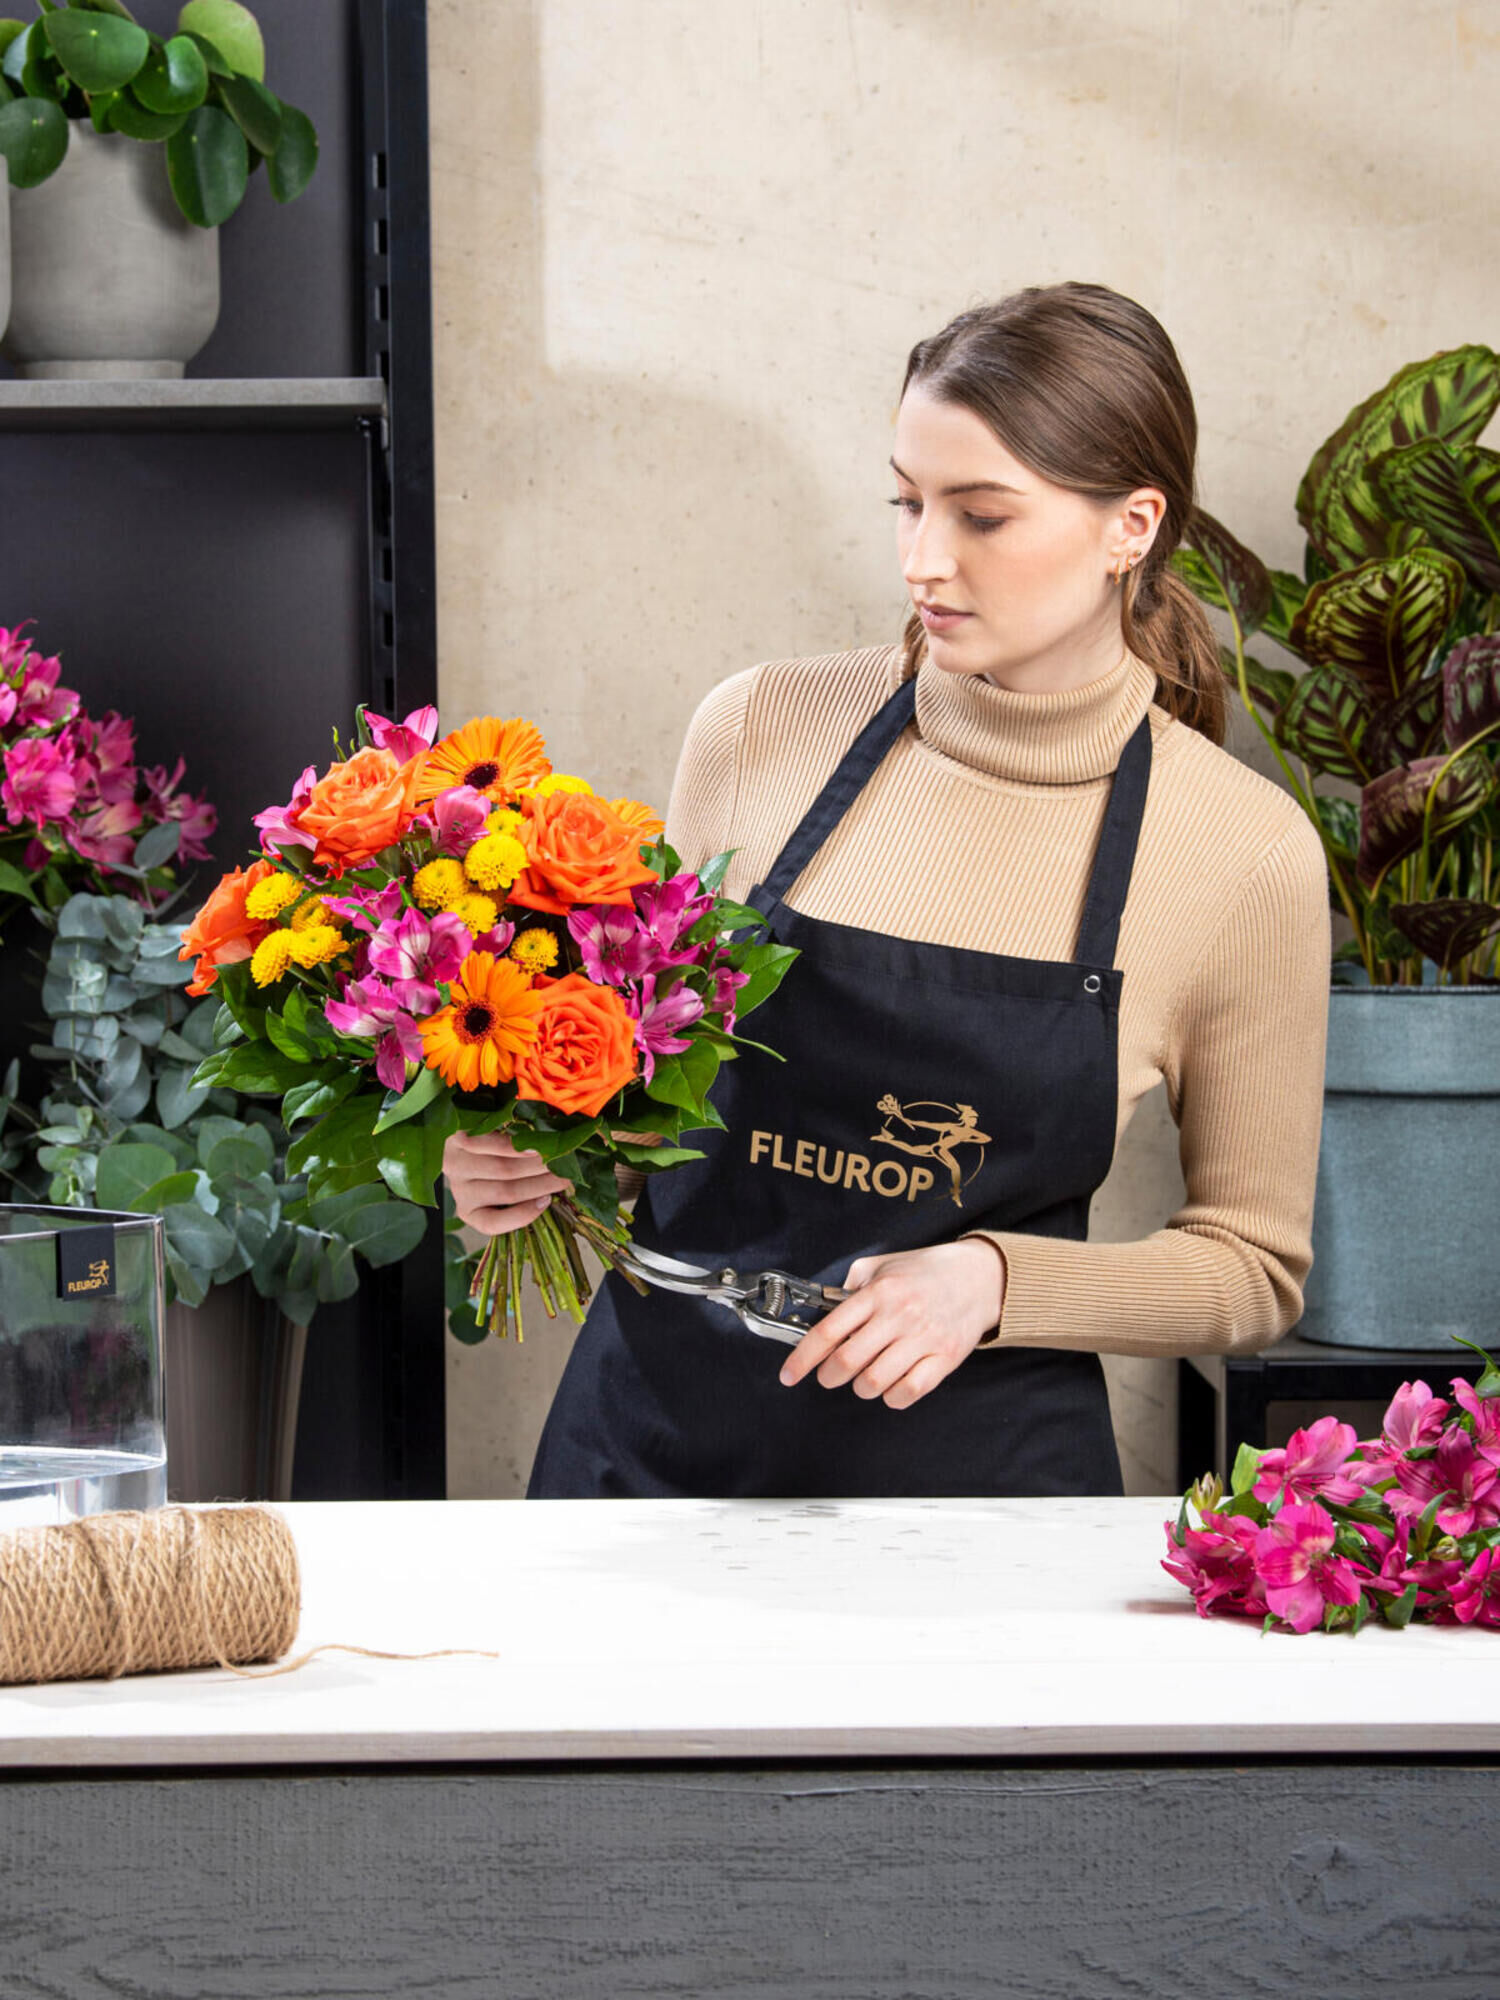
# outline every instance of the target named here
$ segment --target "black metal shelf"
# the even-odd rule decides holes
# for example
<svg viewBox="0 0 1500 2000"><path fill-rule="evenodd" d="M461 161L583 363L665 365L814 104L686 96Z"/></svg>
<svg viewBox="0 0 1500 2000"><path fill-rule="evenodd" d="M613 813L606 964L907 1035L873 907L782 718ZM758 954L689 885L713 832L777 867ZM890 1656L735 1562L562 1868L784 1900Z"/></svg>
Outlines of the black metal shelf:
<svg viewBox="0 0 1500 2000"><path fill-rule="evenodd" d="M207 379L186 377L171 379L57 379L0 381L0 432L112 431L307 431L348 429L365 422L384 420L387 414L386 387L380 377Z"/></svg>

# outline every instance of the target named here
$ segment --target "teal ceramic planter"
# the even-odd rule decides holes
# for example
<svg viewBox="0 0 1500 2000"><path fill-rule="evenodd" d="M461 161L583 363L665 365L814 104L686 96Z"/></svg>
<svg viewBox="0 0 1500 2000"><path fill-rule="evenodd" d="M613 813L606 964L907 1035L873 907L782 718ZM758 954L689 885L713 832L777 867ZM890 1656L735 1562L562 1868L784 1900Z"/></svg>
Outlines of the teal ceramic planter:
<svg viewBox="0 0 1500 2000"><path fill-rule="evenodd" d="M1417 988L1336 988L1331 991L1324 1110L1313 1232L1313 1255L1298 1335L1329 1345L1453 1349L1457 1337L1500 1348L1500 988Z"/></svg>

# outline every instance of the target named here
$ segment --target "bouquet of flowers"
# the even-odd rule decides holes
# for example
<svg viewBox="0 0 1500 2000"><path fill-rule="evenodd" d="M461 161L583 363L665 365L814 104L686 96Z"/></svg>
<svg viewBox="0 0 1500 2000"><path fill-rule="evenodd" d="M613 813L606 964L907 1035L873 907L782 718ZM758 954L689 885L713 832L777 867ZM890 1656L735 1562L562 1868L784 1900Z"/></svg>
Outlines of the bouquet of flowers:
<svg viewBox="0 0 1500 2000"><path fill-rule="evenodd" d="M1380 1437L1357 1441L1353 1427L1327 1415L1293 1434L1284 1448L1263 1451L1241 1444L1226 1498L1216 1477L1201 1478L1186 1494L1176 1520L1165 1523L1169 1553L1162 1566L1192 1591L1200 1616L1223 1613L1261 1617L1266 1628L1358 1630L1374 1612L1398 1628L1414 1619L1500 1628L1500 1367L1477 1347L1487 1366L1475 1384L1454 1377L1451 1401L1435 1396L1426 1381L1403 1382L1385 1413Z"/></svg>
<svg viewBox="0 0 1500 2000"><path fill-rule="evenodd" d="M747 1045L736 1023L775 990L795 952L735 935L762 920L720 894L728 853L693 874L662 841L663 821L639 801L598 797L586 780L554 771L537 728L524 719L477 718L437 742L437 711L425 707L398 723L361 709L357 746L323 773L304 769L288 804L257 814L261 856L224 876L186 931L180 956L196 961L189 994L220 994L216 1051L196 1069L196 1083L282 1096L286 1126L309 1122L287 1155L314 1200L380 1181L400 1199L432 1205L447 1137L506 1129L573 1186L525 1229L491 1240L475 1260L458 1251L464 1282L450 1292L450 1326L463 1339L520 1327L519 1281L529 1266L550 1316L561 1306L580 1320L590 1293L580 1243L611 1263L628 1238L615 1172L617 1163L653 1172L703 1155L679 1142L687 1130L723 1126L708 1096L720 1064Z"/></svg>
<svg viewBox="0 0 1500 2000"><path fill-rule="evenodd" d="M60 684L60 658L39 656L23 629L29 620L14 629L0 628L0 809L0 915L6 899L17 898L54 912L81 888L105 892L129 882L138 901L157 910L174 888L170 863L207 858L217 816L211 804L179 789L185 765L137 768L132 722L112 711L96 721L84 712L78 693Z"/></svg>

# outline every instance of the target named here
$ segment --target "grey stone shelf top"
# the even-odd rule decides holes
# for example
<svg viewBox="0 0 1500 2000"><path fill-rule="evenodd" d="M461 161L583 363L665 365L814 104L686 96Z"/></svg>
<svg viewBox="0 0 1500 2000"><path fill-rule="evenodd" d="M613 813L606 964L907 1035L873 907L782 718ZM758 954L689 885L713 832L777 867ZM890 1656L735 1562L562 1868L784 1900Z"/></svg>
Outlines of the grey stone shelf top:
<svg viewBox="0 0 1500 2000"><path fill-rule="evenodd" d="M243 1681L220 1669L0 1690L0 1775L21 1768L803 1757L998 1757L1493 1753L1500 1749L1500 1635L1473 1628L1367 1626L1359 1635L1262 1635L1257 1620L1196 1617L1190 1595L1159 1568L1176 1497L1114 1499L301 1502L281 1508L300 1550L302 1617L292 1656L323 1642L399 1653L471 1647L496 1652L404 1661L330 1650L281 1678Z"/></svg>
<svg viewBox="0 0 1500 2000"><path fill-rule="evenodd" d="M125 430L323 430L350 427L359 419L386 415L385 383L378 377L367 378L135 379L61 379L0 381L0 431Z"/></svg>

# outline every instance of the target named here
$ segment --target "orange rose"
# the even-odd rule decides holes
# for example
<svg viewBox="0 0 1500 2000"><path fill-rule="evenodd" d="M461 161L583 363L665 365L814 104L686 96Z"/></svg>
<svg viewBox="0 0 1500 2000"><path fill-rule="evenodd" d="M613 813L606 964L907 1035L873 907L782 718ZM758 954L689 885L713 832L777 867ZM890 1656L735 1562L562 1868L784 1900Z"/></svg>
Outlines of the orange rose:
<svg viewBox="0 0 1500 2000"><path fill-rule="evenodd" d="M237 867L222 878L184 932L178 959L196 958L193 980L185 991L196 998L207 993L217 979L218 967L251 958L256 945L272 926L246 918L245 901L251 890L275 871L268 861L258 858L247 871Z"/></svg>
<svg viewBox="0 0 1500 2000"><path fill-rule="evenodd" d="M617 990L596 985L580 974L545 983L535 1039L516 1057L515 1078L518 1097L539 1100L562 1112L594 1117L638 1072L639 1060L634 1041L635 1024Z"/></svg>
<svg viewBox="0 0 1500 2000"><path fill-rule="evenodd" d="M510 891L509 902L563 916L577 904L630 905L632 887L659 879L640 859L641 832L604 800L593 795L561 792L527 799L519 834L531 863Z"/></svg>
<svg viewBox="0 0 1500 2000"><path fill-rule="evenodd" d="M331 767L296 816L297 824L316 837L315 861L341 876L347 868L363 865L399 838L416 813L414 797L425 759L419 755L402 764L388 750L368 748Z"/></svg>

